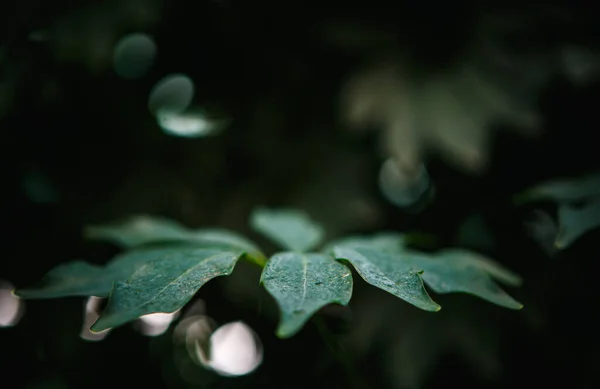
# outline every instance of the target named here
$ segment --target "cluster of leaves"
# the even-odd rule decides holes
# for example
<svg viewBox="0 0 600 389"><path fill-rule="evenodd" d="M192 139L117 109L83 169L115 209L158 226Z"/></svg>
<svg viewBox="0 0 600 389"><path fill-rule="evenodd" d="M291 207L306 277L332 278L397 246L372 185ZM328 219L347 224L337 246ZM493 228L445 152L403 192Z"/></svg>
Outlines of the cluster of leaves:
<svg viewBox="0 0 600 389"><path fill-rule="evenodd" d="M563 249L569 246L586 233L600 226L600 172L571 179L557 180L546 182L532 188L517 196L514 200L519 204L543 201L552 201L557 203L557 216L559 224L559 230L554 243L556 248Z"/></svg>
<svg viewBox="0 0 600 389"><path fill-rule="evenodd" d="M366 282L426 311L437 311L441 308L429 295L423 284L440 294L457 292L468 293L507 308L519 310L522 306L495 283L494 279L511 286L518 286L521 282L519 277L488 259L467 250L449 249L430 254L408 249L404 235L393 233L381 233L373 236L351 237L327 244L319 251L312 251L323 242L324 230L301 211L258 209L251 216L252 227L286 250L273 255L268 260L254 244L245 238L225 230L191 230L170 220L141 216L121 223L87 228L87 238L114 242L127 250L104 266L95 266L79 260L53 268L35 287L14 291L19 297L34 299L86 296L108 297L108 303L98 320L90 327L95 332L119 326L151 313L176 311L185 305L205 283L214 278L231 274L238 260L246 259L262 267L261 283L277 302L281 315L276 335L283 338L292 336L300 330L311 316L324 306L333 303L348 305L353 291L353 279L349 263Z"/></svg>

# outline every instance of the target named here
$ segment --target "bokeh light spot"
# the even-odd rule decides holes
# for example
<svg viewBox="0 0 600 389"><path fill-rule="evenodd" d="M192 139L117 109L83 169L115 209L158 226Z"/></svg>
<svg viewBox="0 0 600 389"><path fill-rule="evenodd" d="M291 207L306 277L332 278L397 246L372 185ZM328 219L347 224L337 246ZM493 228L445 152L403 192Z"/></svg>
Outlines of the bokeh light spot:
<svg viewBox="0 0 600 389"><path fill-rule="evenodd" d="M218 373L224 376L238 376L247 374L253 371L259 366L262 361L263 355L261 343L256 334L244 322L234 322L222 326L213 333L210 339L210 356L209 367Z"/></svg>
<svg viewBox="0 0 600 389"><path fill-rule="evenodd" d="M168 329L173 320L177 318L179 314L179 310L172 313L156 313L145 315L139 318L138 327L141 333L147 336L158 336L164 334Z"/></svg>
<svg viewBox="0 0 600 389"><path fill-rule="evenodd" d="M113 61L115 72L121 77L125 79L138 79L146 75L154 62L157 50L156 46L152 38L146 34L138 33L134 33L125 36L118 41L114 48Z"/></svg>
<svg viewBox="0 0 600 389"><path fill-rule="evenodd" d="M98 332L93 332L89 329L95 322L98 318L101 312L101 306L104 300L105 299L96 296L92 296L87 299L85 306L84 315L84 320L80 334L81 338L88 341L98 341L102 340L107 336L110 331L110 329Z"/></svg>
<svg viewBox="0 0 600 389"><path fill-rule="evenodd" d="M0 281L0 327L10 327L15 325L18 323L24 312L24 306L22 300L12 292L14 288L10 283L4 281Z"/></svg>
<svg viewBox="0 0 600 389"><path fill-rule="evenodd" d="M149 101L149 108L153 115L157 115L161 112L172 113L180 113L187 109L193 98L195 90L194 83L188 76L180 74L174 74L165 77L156 84L150 92Z"/></svg>
<svg viewBox="0 0 600 389"><path fill-rule="evenodd" d="M223 127L222 121L217 121L209 119L204 115L200 113L181 113L165 111L162 111L157 114L157 122L166 134L182 137L193 138L197 138L205 136L212 135Z"/></svg>
<svg viewBox="0 0 600 389"><path fill-rule="evenodd" d="M430 178L424 166L422 164L416 174L408 175L401 170L395 160L390 158L382 165L379 176L379 184L380 190L383 195L388 201L397 206L402 208L411 207L420 202L431 188L431 183Z"/></svg>

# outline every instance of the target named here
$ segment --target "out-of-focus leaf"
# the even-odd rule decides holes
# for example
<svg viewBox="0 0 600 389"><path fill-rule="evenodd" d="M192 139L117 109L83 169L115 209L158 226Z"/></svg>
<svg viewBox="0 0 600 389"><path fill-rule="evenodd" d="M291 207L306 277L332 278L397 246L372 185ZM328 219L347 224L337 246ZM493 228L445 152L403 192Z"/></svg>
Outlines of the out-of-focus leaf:
<svg viewBox="0 0 600 389"><path fill-rule="evenodd" d="M563 249L569 246L584 234L600 225L600 173L596 173L569 180L558 180L539 185L516 197L516 202L523 202L544 199L554 200L559 203L558 208L559 231L554 244L556 248ZM584 202L579 206L573 204Z"/></svg>
<svg viewBox="0 0 600 389"><path fill-rule="evenodd" d="M398 297L424 310L431 311L438 311L441 307L430 298L425 289L420 274L422 270L417 267L402 254L393 254L366 247L356 247L352 248L336 247L333 255L338 259L348 260L366 282Z"/></svg>
<svg viewBox="0 0 600 389"><path fill-rule="evenodd" d="M542 250L544 250L549 257L554 257L557 252L556 240L559 230L558 221L546 211L539 209L535 209L530 213L529 213L523 223L527 234L537 243Z"/></svg>
<svg viewBox="0 0 600 389"><path fill-rule="evenodd" d="M107 271L104 267L92 265L82 261L74 261L56 267L46 274L39 283L28 288L20 289L15 290L15 294L22 298L29 299L47 299L64 297L69 296L97 296L102 297L107 295L110 290L113 281L117 275L108 276Z"/></svg>
<svg viewBox="0 0 600 389"><path fill-rule="evenodd" d="M231 252L213 249L191 249L175 251L158 259L147 262L133 273L126 282L116 282L106 307L99 319L90 327L94 331L100 331L119 326L147 314L162 312L169 313L176 311L186 304L205 283L214 278L231 274L236 263L242 252Z"/></svg>
<svg viewBox="0 0 600 389"><path fill-rule="evenodd" d="M164 218L139 215L120 222L103 225L96 225L88 226L84 231L84 235L89 239L109 241L125 248L130 248L146 244L157 241L163 241L184 240L188 238L188 231L185 227L174 221Z"/></svg>
<svg viewBox="0 0 600 389"><path fill-rule="evenodd" d="M571 202L583 200L593 197L600 196L600 173L596 173L583 176L579 178L571 179L566 179L550 181L536 186L516 196L515 201L519 203L548 199L558 202Z"/></svg>
<svg viewBox="0 0 600 389"><path fill-rule="evenodd" d="M351 297L353 284L350 269L330 256L319 254L306 254L286 252L274 255L267 263L261 277L261 281L266 289L276 300L281 312L281 318L277 330L277 336L284 338L290 337L299 331L314 313L326 305L332 303L347 305Z"/></svg>
<svg viewBox="0 0 600 389"><path fill-rule="evenodd" d="M356 248L369 248L375 250L391 253L399 253L405 249L405 235L393 232L382 232L368 237L362 236L352 236L341 239L327 245L323 252L332 253L333 255L335 247L342 248L347 248L351 249Z"/></svg>
<svg viewBox="0 0 600 389"><path fill-rule="evenodd" d="M141 215L133 217L122 222L104 225L90 226L85 230L86 237L90 239L109 241L125 248L130 248L152 243L165 242L177 242L192 243L198 246L227 248L243 250L249 255L263 257L258 248L251 242L245 238L227 230L219 229L209 229L191 230L174 221L164 218Z"/></svg>
<svg viewBox="0 0 600 389"><path fill-rule="evenodd" d="M484 271L493 278L509 286L517 287L522 285L522 279L520 276L496 262L484 256L468 250L458 249L450 249L452 250L441 251L438 255L447 256L449 252L453 256L460 257L465 264L470 264Z"/></svg>
<svg viewBox="0 0 600 389"><path fill-rule="evenodd" d="M164 248L141 248L118 255L105 266L92 265L82 261L76 261L58 266L50 271L38 284L28 288L15 290L15 294L23 298L34 299L45 299L75 296L91 296L104 297L108 296L115 282L127 280L135 271L139 267L149 261L167 257L190 248L189 246L172 246Z"/></svg>
<svg viewBox="0 0 600 389"><path fill-rule="evenodd" d="M432 288L435 292L440 294L461 292L471 294L498 305L513 309L522 309L522 304L515 300L491 280L493 276L512 285L518 284L521 280L515 275L493 263L466 250L452 249L442 251L433 256L419 255L410 256L410 260L414 265L423 270L422 277L428 287Z"/></svg>
<svg viewBox="0 0 600 389"><path fill-rule="evenodd" d="M600 198L596 201L590 201L580 207L576 207L568 204L563 204L558 207L559 232L555 242L555 246L561 249L567 247L573 243L579 238L587 232L600 226Z"/></svg>
<svg viewBox="0 0 600 389"><path fill-rule="evenodd" d="M250 222L253 229L261 233L283 248L287 250L299 252L305 252L314 248L321 243L324 236L324 231L322 227L310 219L308 215L301 211L289 209L271 209L259 208L252 213Z"/></svg>

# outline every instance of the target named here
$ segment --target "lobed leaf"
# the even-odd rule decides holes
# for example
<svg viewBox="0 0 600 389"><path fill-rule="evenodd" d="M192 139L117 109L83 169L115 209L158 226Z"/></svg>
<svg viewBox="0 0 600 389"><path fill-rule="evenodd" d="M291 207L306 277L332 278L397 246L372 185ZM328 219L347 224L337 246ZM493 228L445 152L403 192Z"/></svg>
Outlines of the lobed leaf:
<svg viewBox="0 0 600 389"><path fill-rule="evenodd" d="M215 277L229 275L233 271L234 267L242 252L232 252L213 249L197 248L175 251L158 259L146 263L136 270L126 282L116 282L109 298L108 304L98 320L90 327L94 331L100 331L119 326L147 314L162 312L167 313L174 312L186 304L204 284Z"/></svg>
<svg viewBox="0 0 600 389"><path fill-rule="evenodd" d="M213 247L241 250L254 257L264 258L259 249L251 242L238 234L222 229L207 229L191 230L176 222L168 219L143 215L133 217L121 222L104 225L90 226L85 229L85 236L90 239L105 240L126 248L132 248L154 243L176 242L193 244L198 246Z"/></svg>
<svg viewBox="0 0 600 389"><path fill-rule="evenodd" d="M436 293L462 292L474 295L507 308L519 309L523 306L494 283L493 278L510 286L519 286L523 282L519 276L495 262L480 255L467 250L447 250L434 254L416 252L405 247L406 235L387 233L370 237L357 237L340 241L333 251L336 258L349 260L365 281L398 297L422 309L433 311L440 309L423 289L421 280Z"/></svg>
<svg viewBox="0 0 600 389"><path fill-rule="evenodd" d="M349 261L364 280L368 283L400 298L424 310L431 311L437 311L442 308L430 298L425 289L420 274L422 270L417 267L402 254L384 252L368 247L335 247L334 252L335 258Z"/></svg>
<svg viewBox="0 0 600 389"><path fill-rule="evenodd" d="M162 248L143 248L126 252L117 256L104 266L97 266L81 261L77 261L57 266L44 276L38 284L29 288L19 289L14 292L19 296L28 299L45 299L75 296L91 296L104 297L108 296L115 282L127 280L137 268L147 262L166 257L190 247L188 246L174 246Z"/></svg>
<svg viewBox="0 0 600 389"><path fill-rule="evenodd" d="M285 252L273 256L267 263L261 276L261 282L265 288L275 299L280 309L281 317L276 333L280 338L286 338L296 334L313 314L326 305L332 303L347 305L351 298L353 284L350 269L327 255L313 253L307 254Z"/></svg>
<svg viewBox="0 0 600 389"><path fill-rule="evenodd" d="M270 210L272 209L259 208L252 213L250 222L252 227L258 232L264 235L283 248L290 251L305 252L314 248L321 243L324 237L324 231L322 227L310 219L306 213L297 210L287 209Z"/></svg>
<svg viewBox="0 0 600 389"><path fill-rule="evenodd" d="M336 247L341 248L367 248L390 253L399 253L405 250L406 242L405 236L406 235L392 232L382 232L368 237L362 236L354 236L343 238L328 245L324 251L333 254Z"/></svg>
<svg viewBox="0 0 600 389"><path fill-rule="evenodd" d="M419 255L410 256L410 261L423 270L422 278L433 291L440 294L461 292L471 294L498 305L513 309L522 309L522 304L515 300L497 285L492 279L492 275L511 284L516 284L521 281L518 277L494 264L490 260L482 261L482 257L476 256L465 250L452 249L442 251L433 256Z"/></svg>

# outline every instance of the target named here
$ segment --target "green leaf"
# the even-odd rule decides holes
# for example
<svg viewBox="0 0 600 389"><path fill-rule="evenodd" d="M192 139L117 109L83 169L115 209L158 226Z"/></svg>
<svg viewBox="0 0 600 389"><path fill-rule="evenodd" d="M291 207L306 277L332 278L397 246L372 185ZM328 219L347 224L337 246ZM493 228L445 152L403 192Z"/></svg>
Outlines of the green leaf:
<svg viewBox="0 0 600 389"><path fill-rule="evenodd" d="M199 248L175 251L159 259L146 263L134 272L126 282L117 282L111 292L107 306L101 316L91 328L95 332L119 326L147 314L162 312L167 313L173 312L185 305L205 283L214 278L231 274L238 259L243 254L239 252L225 252L221 250Z"/></svg>
<svg viewBox="0 0 600 389"><path fill-rule="evenodd" d="M332 254L334 247L343 248L367 248L393 254L405 254L425 256L428 254L418 252L407 247L413 235L390 232L384 232L369 236L359 236L344 238L330 245ZM494 278L510 286L519 286L523 283L520 276L502 266L498 263L488 258L468 250L460 250L466 261L470 261L489 274Z"/></svg>
<svg viewBox="0 0 600 389"><path fill-rule="evenodd" d="M104 225L86 227L84 234L89 239L108 241L125 248L131 248L154 243L175 242L192 243L198 246L224 248L242 250L251 256L264 258L259 249L251 242L238 234L222 229L207 229L191 230L174 221L163 218L142 215L133 217L121 222Z"/></svg>
<svg viewBox="0 0 600 389"><path fill-rule="evenodd" d="M103 240L111 242L125 248L130 248L139 246L158 241L166 241L187 240L189 237L189 232L185 227L174 221L165 218L153 217L146 215L138 215L122 221L103 225L93 225L85 228L84 233L86 238L94 240Z"/></svg>
<svg viewBox="0 0 600 389"><path fill-rule="evenodd" d="M97 266L81 261L75 261L69 263L63 264L56 267L46 274L38 284L28 288L15 290L15 294L20 297L26 299L45 299L58 298L70 296L95 296L102 297L107 295L112 285L113 277L106 277L106 269L101 266Z"/></svg>
<svg viewBox="0 0 600 389"><path fill-rule="evenodd" d="M562 249L569 246L587 232L600 226L600 201L590 201L579 207L574 206L567 204L560 205L558 209L558 217L560 225L558 235L555 242L555 247Z"/></svg>
<svg viewBox="0 0 600 389"><path fill-rule="evenodd" d="M488 258L468 250L458 249L452 249L451 251L461 256L463 261L468 262L472 264L485 272L494 279L503 283L508 286L517 287L522 285L522 278L517 274L508 269L496 262Z"/></svg>
<svg viewBox="0 0 600 389"><path fill-rule="evenodd" d="M47 299L74 296L90 296L105 297L109 295L114 282L127 280L137 268L147 262L172 255L190 248L187 246L171 246L164 248L143 248L134 250L118 255L105 266L92 265L82 261L77 261L57 266L41 279L39 284L28 288L15 291L18 296L28 299Z"/></svg>
<svg viewBox="0 0 600 389"><path fill-rule="evenodd" d="M405 235L392 232L382 232L368 237L362 236L353 236L344 238L336 241L328 245L324 252L334 254L335 247L342 248L368 248L389 253L400 253L405 249L406 241Z"/></svg>
<svg viewBox="0 0 600 389"><path fill-rule="evenodd" d="M223 229L203 229L201 230L192 231L190 242L194 242L196 244L201 244L208 248L217 248L228 249L237 251L239 250L250 256L252 260L262 266L266 263L266 258L254 243L239 235Z"/></svg>
<svg viewBox="0 0 600 389"><path fill-rule="evenodd" d="M314 222L303 212L296 210L286 209L272 210L263 208L259 208L252 213L250 222L252 227L258 232L269 238L275 243L287 250L301 252L305 252L314 248L321 243L324 236L324 231L322 227Z"/></svg>
<svg viewBox="0 0 600 389"><path fill-rule="evenodd" d="M511 284L518 284L520 279L506 270L488 261L483 261L482 258L466 250L453 249L441 251L434 256L414 255L409 258L413 263L424 271L422 275L424 282L437 293L443 294L460 292L471 294L498 305L513 309L521 309L523 305L511 297L492 280L492 275Z"/></svg>
<svg viewBox="0 0 600 389"><path fill-rule="evenodd" d="M531 189L518 196L516 200L520 202L542 199L549 199L558 202L558 208L559 232L554 243L557 248L563 249L569 246L584 234L600 225L600 173L596 173L569 180L557 180L545 183ZM572 203L585 202L580 206Z"/></svg>
<svg viewBox="0 0 600 389"><path fill-rule="evenodd" d="M572 179L565 179L549 181L536 186L516 196L515 201L521 203L545 199L552 200L559 202L570 202L582 200L592 197L600 196L600 173L586 175Z"/></svg>
<svg viewBox="0 0 600 389"><path fill-rule="evenodd" d="M401 253L407 250L409 245L413 244L429 246L434 246L437 244L435 238L428 234L414 233L400 233L388 231L384 231L368 236L352 236L343 238L327 244L323 252L333 255L334 249L336 247L349 248L364 247L389 253Z"/></svg>
<svg viewBox="0 0 600 389"><path fill-rule="evenodd" d="M438 311L441 307L429 297L425 289L420 274L422 270L417 267L407 258L408 254L397 254L380 251L369 247L335 247L334 256L338 259L348 260L364 280L368 283L400 298L424 310L431 311Z"/></svg>
<svg viewBox="0 0 600 389"><path fill-rule="evenodd" d="M315 312L326 305L332 303L347 305L352 295L352 278L349 268L327 255L311 253L307 254L285 252L273 256L267 263L261 276L261 281L266 289L275 299L280 309L281 317L276 333L281 338L289 337L298 332Z"/></svg>

